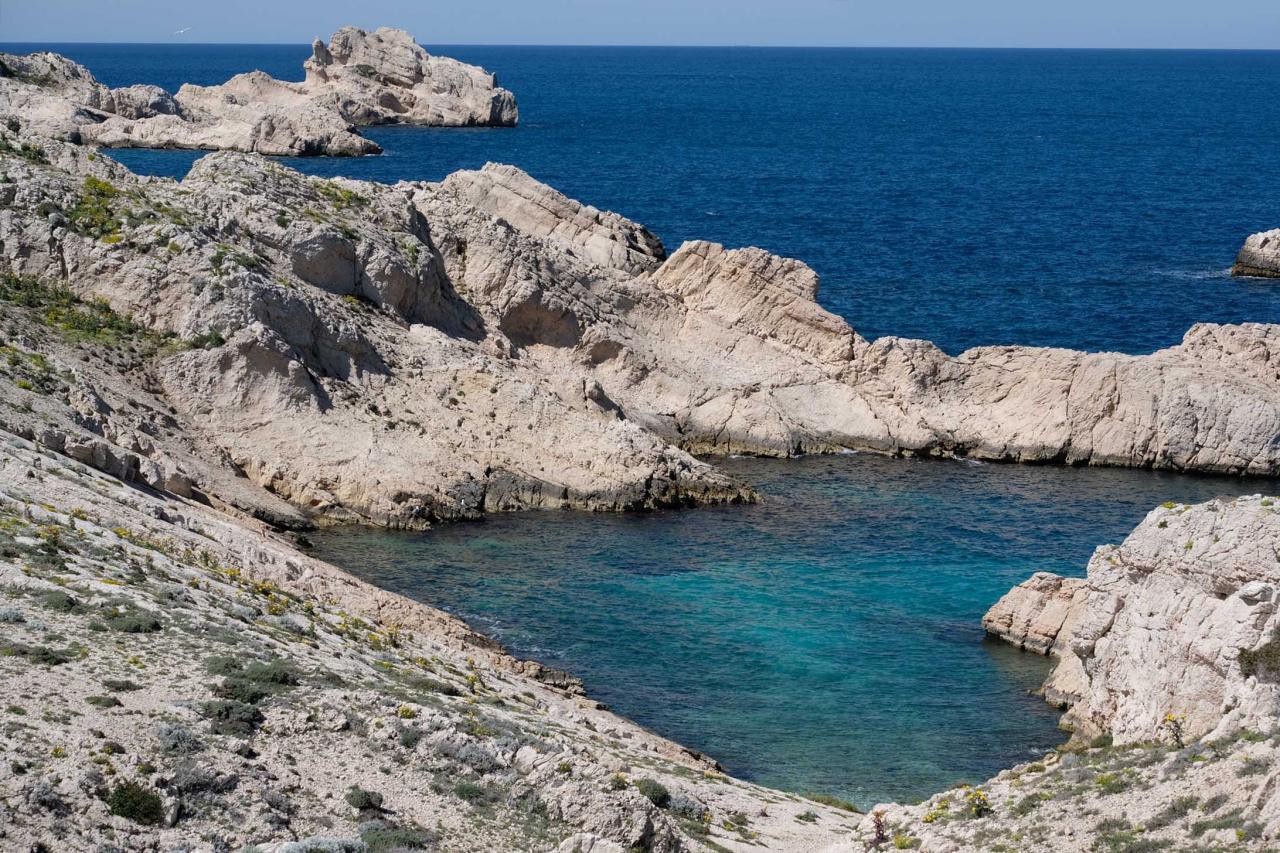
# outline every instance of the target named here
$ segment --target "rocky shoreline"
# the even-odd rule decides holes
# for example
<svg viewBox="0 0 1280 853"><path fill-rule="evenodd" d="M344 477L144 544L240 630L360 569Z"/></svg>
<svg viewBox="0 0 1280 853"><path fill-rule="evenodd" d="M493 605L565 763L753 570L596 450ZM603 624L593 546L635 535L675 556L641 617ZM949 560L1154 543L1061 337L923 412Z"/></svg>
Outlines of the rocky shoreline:
<svg viewBox="0 0 1280 853"><path fill-rule="evenodd" d="M154 85L136 85L112 90L101 84L83 67L53 52L27 55L0 54L0 114L14 114L40 134L73 142L107 147L230 150L282 156L357 156L381 153L379 145L359 135L358 127L387 124L431 126L514 126L519 120L514 95L497 85L496 77L483 69L425 52L406 31L384 28L370 32L347 26L334 34L328 44L315 40L302 83L279 81L260 71L241 74L218 86L184 85L173 95Z"/></svg>
<svg viewBox="0 0 1280 853"><path fill-rule="evenodd" d="M568 676L515 660L453 618L366 585L304 553L297 531L332 522L417 527L504 510L563 507L622 510L755 499L754 491L691 453L792 454L843 450L1262 475L1280 474L1280 325L1195 325L1177 346L1142 356L1009 346L948 355L926 341L864 338L816 303L818 277L800 261L695 241L671 253L644 226L571 200L509 165L394 185L311 178L256 155L224 152L202 158L182 182L136 176L96 150L0 108L0 542L0 660L8 767L0 767L0 840L16 849L387 850L861 850L870 845L947 850L1156 850L1174 843L1259 851L1279 838L1275 594L1280 535L1273 496L1156 509L1121 546L1099 548L1083 581L1036 575L988 613L987 630L1059 661L1045 696L1068 707L1073 745L981 785L859 816L829 798L806 799L727 778L712 763L605 711ZM312 61L327 68L359 53L341 33Z"/></svg>

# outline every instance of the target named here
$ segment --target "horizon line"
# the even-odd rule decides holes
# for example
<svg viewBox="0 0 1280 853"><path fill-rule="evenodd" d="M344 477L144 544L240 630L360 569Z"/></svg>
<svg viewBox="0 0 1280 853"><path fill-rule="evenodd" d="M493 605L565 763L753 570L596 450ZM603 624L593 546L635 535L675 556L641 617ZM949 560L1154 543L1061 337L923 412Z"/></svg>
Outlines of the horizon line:
<svg viewBox="0 0 1280 853"><path fill-rule="evenodd" d="M1051 46L995 45L843 44L792 44L714 43L694 44L527 42L445 42L418 43L438 47L614 48L795 50L814 49L837 50L960 50L983 51L1005 50L1030 51L1182 52L1278 53L1280 48L1145 46L1099 46L1055 45ZM3 39L0 44L15 45L112 45L145 47L154 46L262 46L283 47L310 46L310 41L192 41L175 39L168 41L70 41Z"/></svg>

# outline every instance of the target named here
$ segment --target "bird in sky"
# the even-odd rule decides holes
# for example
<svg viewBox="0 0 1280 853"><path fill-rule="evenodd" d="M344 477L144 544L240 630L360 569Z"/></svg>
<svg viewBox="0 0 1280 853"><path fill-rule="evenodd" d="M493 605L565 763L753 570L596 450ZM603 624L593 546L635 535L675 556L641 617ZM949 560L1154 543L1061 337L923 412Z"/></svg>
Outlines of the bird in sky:
<svg viewBox="0 0 1280 853"><path fill-rule="evenodd" d="M189 26L178 29L172 35L178 36L182 35L194 28Z"/></svg>

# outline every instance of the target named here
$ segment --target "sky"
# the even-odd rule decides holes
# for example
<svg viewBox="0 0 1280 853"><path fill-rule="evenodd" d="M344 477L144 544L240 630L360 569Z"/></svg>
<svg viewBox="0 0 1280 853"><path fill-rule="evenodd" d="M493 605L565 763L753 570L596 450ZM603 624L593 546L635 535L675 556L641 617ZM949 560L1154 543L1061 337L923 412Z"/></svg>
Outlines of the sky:
<svg viewBox="0 0 1280 853"><path fill-rule="evenodd" d="M347 24L370 28L393 26L407 29L425 44L786 45L883 46L1213 48L1280 49L1280 0L357 0L0 0L0 42L309 42Z"/></svg>

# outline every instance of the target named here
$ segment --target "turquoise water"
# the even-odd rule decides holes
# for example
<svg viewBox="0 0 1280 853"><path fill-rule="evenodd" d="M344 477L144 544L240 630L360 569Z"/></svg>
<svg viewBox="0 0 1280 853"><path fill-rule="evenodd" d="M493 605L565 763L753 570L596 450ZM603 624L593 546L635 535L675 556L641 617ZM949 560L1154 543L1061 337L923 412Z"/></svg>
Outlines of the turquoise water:
<svg viewBox="0 0 1280 853"><path fill-rule="evenodd" d="M514 163L571 196L647 223L671 247L694 237L764 248L808 262L824 277L821 301L869 338L895 334L931 339L951 353L978 344L1012 343L1142 352L1174 344L1195 321L1280 321L1280 284L1226 275L1245 234L1278 225L1274 177L1280 173L1280 111L1258 108L1259 94L1280 89L1280 52L575 48L446 46L440 52L487 66L518 94L522 121L517 129L370 128L387 154L372 158L288 160L307 172L385 181L433 179L492 160ZM977 780L1058 741L1055 712L1027 693L1044 677L1047 662L983 640L978 619L1002 593L1037 569L1079 574L1095 544L1121 539L1150 508L1167 499L1197 500L1263 485L1138 472L983 466L856 456L779 462L740 460L725 464L766 492L764 505L621 517L539 512L414 535L350 531L317 536L323 554L376 583L460 613L519 652L580 674L593 695L656 730L716 756L733 772L786 788L839 793L861 802L919 797L963 779ZM215 83L254 68L298 80L307 45L46 45L82 62L108 85ZM144 173L182 176L199 153L113 151L113 156Z"/></svg>
<svg viewBox="0 0 1280 853"><path fill-rule="evenodd" d="M1047 675L1048 661L983 638L980 617L1000 595L1038 569L1080 575L1095 545L1119 540L1152 508L1166 499L1188 500L1276 488L1276 484L1114 470L985 465L856 455L789 460L725 460L725 467L761 488L767 499L758 506L620 516L541 512L490 517L486 522L417 533L330 531L314 536L319 554L373 583L455 612L517 653L581 675L591 695L635 720L720 760L731 772L788 790L839 793L865 806L888 799L916 799L962 780L978 781L1061 742L1055 711L1028 693Z"/></svg>

